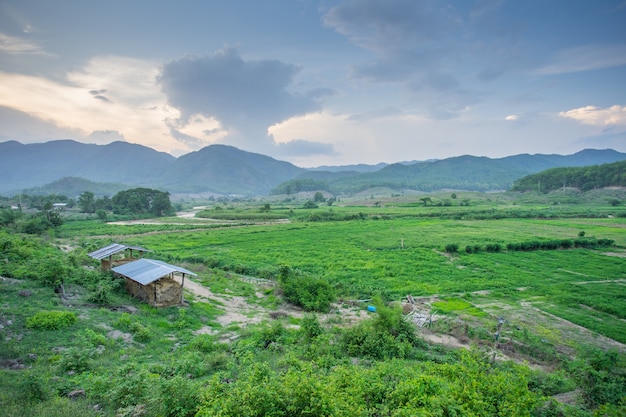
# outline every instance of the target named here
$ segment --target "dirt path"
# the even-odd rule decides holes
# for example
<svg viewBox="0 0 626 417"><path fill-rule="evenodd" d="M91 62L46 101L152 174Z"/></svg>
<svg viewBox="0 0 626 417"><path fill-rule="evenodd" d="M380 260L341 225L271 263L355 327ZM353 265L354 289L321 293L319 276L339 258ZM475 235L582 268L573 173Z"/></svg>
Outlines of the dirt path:
<svg viewBox="0 0 626 417"><path fill-rule="evenodd" d="M269 312L259 306L255 306L247 302L245 298L240 296L217 295L204 286L186 277L184 284L184 289L191 293L198 299L211 302L224 310L224 314L220 315L217 319L221 326L226 327L232 324L237 324L244 327L250 324L256 324L261 322L269 317ZM183 280L177 276L175 278L179 283Z"/></svg>

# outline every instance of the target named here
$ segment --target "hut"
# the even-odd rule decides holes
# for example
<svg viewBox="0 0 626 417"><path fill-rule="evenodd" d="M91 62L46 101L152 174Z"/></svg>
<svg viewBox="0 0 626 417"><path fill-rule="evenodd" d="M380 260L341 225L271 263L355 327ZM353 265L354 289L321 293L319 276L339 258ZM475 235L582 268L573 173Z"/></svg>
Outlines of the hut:
<svg viewBox="0 0 626 417"><path fill-rule="evenodd" d="M105 272L110 271L115 266L130 262L143 257L144 253L149 252L149 250L136 246L131 246L115 243L107 246L96 251L89 253L88 256L101 261L101 269Z"/></svg>
<svg viewBox="0 0 626 417"><path fill-rule="evenodd" d="M166 307L183 303L183 290L185 275L197 275L189 270L160 261L151 259L143 258L112 268L113 273L125 278L125 282L126 290L132 295L155 307ZM181 274L182 278L180 283L174 279L175 274Z"/></svg>

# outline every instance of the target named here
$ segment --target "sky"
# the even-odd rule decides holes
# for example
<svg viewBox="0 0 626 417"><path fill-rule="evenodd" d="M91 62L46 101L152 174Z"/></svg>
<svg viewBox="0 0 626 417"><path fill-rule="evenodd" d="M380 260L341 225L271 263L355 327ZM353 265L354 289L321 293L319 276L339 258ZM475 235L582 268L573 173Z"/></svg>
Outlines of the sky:
<svg viewBox="0 0 626 417"><path fill-rule="evenodd" d="M438 159L462 155L498 157L520 154L571 154L587 148L626 151L626 0L220 0L106 0L0 0L0 142L15 140L25 144L64 139L96 144L127 141L179 156L213 144L226 144L305 167Z"/></svg>

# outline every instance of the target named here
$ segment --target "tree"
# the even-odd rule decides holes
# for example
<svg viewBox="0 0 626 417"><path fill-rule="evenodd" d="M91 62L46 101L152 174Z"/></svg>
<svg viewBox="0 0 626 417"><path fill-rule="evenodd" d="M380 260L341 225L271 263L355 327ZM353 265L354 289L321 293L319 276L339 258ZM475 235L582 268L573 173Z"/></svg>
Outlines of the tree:
<svg viewBox="0 0 626 417"><path fill-rule="evenodd" d="M88 191L84 191L86 192L81 193L79 197L78 204L81 210L81 212L90 214L95 212L96 208L95 201L95 197L94 193Z"/></svg>
<svg viewBox="0 0 626 417"><path fill-rule="evenodd" d="M117 214L147 215L147 214L159 217L161 216L173 214L174 211L169 198L169 193L147 188L136 188L118 192L112 199L113 213Z"/></svg>
<svg viewBox="0 0 626 417"><path fill-rule="evenodd" d="M429 197L423 197L418 200L420 201L426 206L430 204L432 204L432 199Z"/></svg>
<svg viewBox="0 0 626 417"><path fill-rule="evenodd" d="M326 200L326 199L323 194L323 193L318 191L318 192L315 193L313 201L317 203L318 202L325 202Z"/></svg>

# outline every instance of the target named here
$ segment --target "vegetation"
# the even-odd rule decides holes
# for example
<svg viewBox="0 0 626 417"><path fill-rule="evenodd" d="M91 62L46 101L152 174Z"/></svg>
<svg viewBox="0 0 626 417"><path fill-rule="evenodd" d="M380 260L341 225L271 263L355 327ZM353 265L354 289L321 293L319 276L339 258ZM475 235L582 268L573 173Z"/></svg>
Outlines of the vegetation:
<svg viewBox="0 0 626 417"><path fill-rule="evenodd" d="M109 225L87 214L68 216L53 234L28 235L14 222L5 222L0 230L0 365L0 406L6 416L204 416L325 415L350 416L469 415L494 416L606 416L626 413L625 288L622 282L626 223L623 206L608 204L604 196L567 202L561 194L488 195L451 193L430 195L426 205L417 196L336 201L331 207L303 208L304 201L208 202L207 217L224 213L237 214L235 221L164 219L152 224ZM180 264L198 274L196 281L212 291L211 299L185 293L187 304L158 310L129 297L118 280L99 271L99 265L85 254L114 241L150 248L150 257ZM255 308L259 320L222 322L223 309L242 301ZM462 348L453 348L439 340L454 339ZM574 399L562 402L562 394Z"/></svg>
<svg viewBox="0 0 626 417"><path fill-rule="evenodd" d="M536 191L546 193L568 187L572 187L578 189L583 192L595 189L616 186L626 187L626 160L614 163L582 167L558 168L554 168L535 174L524 177L516 181L512 189L514 191ZM616 205L620 203L618 199Z"/></svg>

